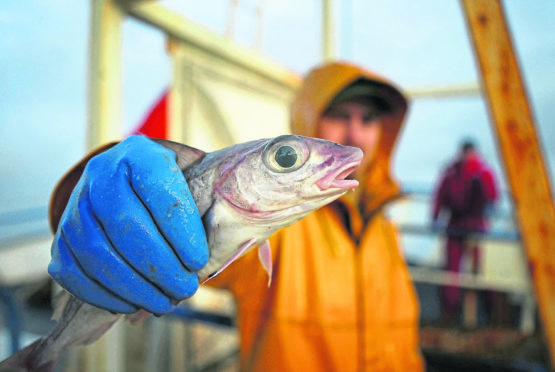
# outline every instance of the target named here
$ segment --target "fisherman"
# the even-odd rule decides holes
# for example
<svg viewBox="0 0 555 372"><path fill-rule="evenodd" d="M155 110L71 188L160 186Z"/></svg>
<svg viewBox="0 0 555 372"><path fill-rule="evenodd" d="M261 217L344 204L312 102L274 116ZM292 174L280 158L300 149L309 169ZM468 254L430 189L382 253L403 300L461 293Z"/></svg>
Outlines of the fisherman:
<svg viewBox="0 0 555 372"><path fill-rule="evenodd" d="M314 212L302 220L276 233L270 240L274 264L271 287L267 287L266 273L259 263L256 251L250 251L207 284L229 289L236 298L240 345L240 367L247 371L422 371L424 367L418 344L418 303L399 244L399 238L394 226L385 216L384 207L399 196L400 189L390 173L393 150L407 110L407 100L398 88L383 78L360 67L346 63L330 63L313 69L305 79L292 106L291 129L294 134L317 137L361 148L366 155L356 176L361 186L337 201ZM176 192L164 177L175 178L169 171L175 164L144 140L127 140L113 148L117 150L110 164L93 163L94 167L87 167L61 219L70 190L62 190L54 196L51 208L51 222L56 226L58 221L76 234L87 233L87 220L96 219L106 229L119 229L132 233L118 241L101 241L110 245L115 256L121 257L122 264L148 259L118 245L123 244L154 244L153 254L173 265L177 259L161 241L155 227L143 222L144 208L125 182L130 177L148 177L150 164L137 161L138 154L147 154L158 167L165 163L168 169L156 172L160 180L151 185L148 193L161 203L148 203L149 214L174 213L170 194L177 192L189 208L190 199L183 181ZM193 275L187 276L182 271L195 272L206 258L206 243L199 238L198 217L188 209L175 222L168 218L168 226L157 226L163 232L186 228L186 233L194 236L193 242L169 240L171 247L179 253L184 266L177 282L172 284L172 272L156 275L167 267L152 267L154 275L147 277L138 274L116 288L93 287L86 270L63 267L54 259L75 249L86 250L86 245L69 247L60 243L58 228L50 271L61 285L87 302L113 310L116 303L139 308L157 308L192 295L199 286ZM136 303L134 293L145 288L153 293L152 304ZM80 206L79 195L83 194L84 184L88 194L97 193L95 206ZM95 184L108 185L100 180L106 177L114 178L113 189L95 188ZM84 162L73 170L73 179L78 180L84 167ZM172 286L176 288L170 293L159 289ZM95 235L90 233L91 244L95 244ZM104 269L92 266L87 271ZM103 193L114 197L103 198ZM132 213L138 207L140 214Z"/></svg>
<svg viewBox="0 0 555 372"><path fill-rule="evenodd" d="M435 191L432 214L432 221L434 228L439 228L444 225L447 237L445 248L445 270L458 273L462 270L461 264L465 253L471 258L472 273L477 273L480 263L480 248L476 233L483 233L488 230L489 220L488 211L492 209L497 199L497 182L493 171L487 163L481 158L474 142L470 139L466 139L461 144L456 159L442 172ZM462 292L458 286L444 286L441 293L442 317L441 322L451 326L455 324L461 310ZM487 305L486 314L491 317L492 293L486 293L485 300ZM448 224L443 223L444 218L448 218Z"/></svg>

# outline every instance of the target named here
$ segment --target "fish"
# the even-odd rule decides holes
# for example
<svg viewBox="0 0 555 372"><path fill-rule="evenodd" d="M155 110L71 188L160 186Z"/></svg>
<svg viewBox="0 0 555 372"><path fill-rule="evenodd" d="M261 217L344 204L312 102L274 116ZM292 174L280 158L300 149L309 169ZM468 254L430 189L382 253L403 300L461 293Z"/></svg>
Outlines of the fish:
<svg viewBox="0 0 555 372"><path fill-rule="evenodd" d="M255 140L235 145L210 153L176 142L151 138L156 142L172 150L176 155L176 161L184 176L203 222L210 254L208 263L196 273L202 284L217 275L251 249L258 246L258 255L261 263L268 275L268 286L271 286L272 270L271 248L268 240L277 230L292 224L358 186L358 181L347 177L361 164L363 153L359 148L346 146L316 138L293 135L283 135L278 137ZM54 310L53 319L58 322L48 334L0 363L0 371L52 371L63 353L70 346L91 344L102 336L112 325L124 316L134 324L153 315L142 309L132 314L118 314L90 305L64 291L53 303Z"/></svg>

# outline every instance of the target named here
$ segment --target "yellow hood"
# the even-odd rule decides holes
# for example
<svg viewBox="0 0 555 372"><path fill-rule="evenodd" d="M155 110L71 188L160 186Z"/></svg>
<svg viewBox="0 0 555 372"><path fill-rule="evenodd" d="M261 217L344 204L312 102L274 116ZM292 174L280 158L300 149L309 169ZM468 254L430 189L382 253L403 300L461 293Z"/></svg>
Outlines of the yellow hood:
<svg viewBox="0 0 555 372"><path fill-rule="evenodd" d="M378 94L390 103L392 110L383 119L382 135L374 158L368 166L362 181L362 198L364 204L360 206L364 217L368 218L387 201L397 196L400 189L390 174L390 167L392 154L396 140L401 129L407 109L407 100L401 91L395 85L378 75L372 72L351 64L340 62L333 62L315 68L304 80L293 103L291 111L291 129L294 134L309 136L316 136L318 121L324 111L337 94L352 83L361 79L376 83Z"/></svg>

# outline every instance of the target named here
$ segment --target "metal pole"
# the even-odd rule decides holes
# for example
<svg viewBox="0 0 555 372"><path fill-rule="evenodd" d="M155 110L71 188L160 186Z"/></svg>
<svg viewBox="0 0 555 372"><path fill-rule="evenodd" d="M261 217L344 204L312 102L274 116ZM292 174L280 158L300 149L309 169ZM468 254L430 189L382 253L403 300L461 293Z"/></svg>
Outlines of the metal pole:
<svg viewBox="0 0 555 372"><path fill-rule="evenodd" d="M21 310L13 293L8 289L0 285L0 301L4 303L5 307L5 313L4 319L5 325L8 330L10 334L11 340L11 353L15 353L19 350L20 346L21 332Z"/></svg>
<svg viewBox="0 0 555 372"><path fill-rule="evenodd" d="M492 119L492 125L497 135L498 145L502 155L505 170L514 201L516 213L533 281L544 333L547 340L552 366L555 366L555 209L549 179L521 75L500 1L463 0L467 23L471 33Z"/></svg>
<svg viewBox="0 0 555 372"><path fill-rule="evenodd" d="M89 46L90 56L88 94L88 125L87 148L93 148L115 139L120 139L122 95L121 90L121 24L123 16L122 10L115 0L91 0L90 42ZM114 327L96 343L82 349L83 371L93 371L102 370L118 372L124 370L123 326L119 324Z"/></svg>
<svg viewBox="0 0 555 372"><path fill-rule="evenodd" d="M119 6L112 0L91 0L90 46L89 44L90 56L88 94L88 133L87 142L88 148L96 147L106 142L120 138L121 116L121 34L120 27L123 15Z"/></svg>
<svg viewBox="0 0 555 372"><path fill-rule="evenodd" d="M238 5L238 0L229 0L228 3L227 21L225 35L225 36L233 41L235 33L236 13Z"/></svg>
<svg viewBox="0 0 555 372"><path fill-rule="evenodd" d="M168 48L171 58L173 66L173 70L172 83L170 88L168 104L168 132L170 140L187 143L187 125L188 119L194 98L193 89L193 75L192 66L186 63L185 51L186 47L180 40L170 37L168 40Z"/></svg>
<svg viewBox="0 0 555 372"><path fill-rule="evenodd" d="M256 25L254 41L254 47L257 51L261 51L263 48L264 35L265 25L265 14L266 0L259 0L255 8Z"/></svg>
<svg viewBox="0 0 555 372"><path fill-rule="evenodd" d="M335 46L335 27L333 13L333 0L323 0L322 3L322 27L323 59L326 61L332 60L336 57Z"/></svg>

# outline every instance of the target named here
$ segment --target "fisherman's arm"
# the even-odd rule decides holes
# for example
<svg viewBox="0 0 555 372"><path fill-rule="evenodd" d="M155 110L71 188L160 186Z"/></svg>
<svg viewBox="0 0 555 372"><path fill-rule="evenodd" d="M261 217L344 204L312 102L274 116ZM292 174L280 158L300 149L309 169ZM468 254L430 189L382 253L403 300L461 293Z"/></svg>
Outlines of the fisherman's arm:
<svg viewBox="0 0 555 372"><path fill-rule="evenodd" d="M131 313L141 308L160 315L172 310L177 302L194 294L198 287L198 280L195 272L207 263L208 249L201 220L184 178L175 161L175 153L143 136L133 136L118 144L111 144L101 148L75 166L59 183L52 197L50 209L50 222L55 234L49 271L53 278L69 292L88 303L116 312Z"/></svg>
<svg viewBox="0 0 555 372"><path fill-rule="evenodd" d="M492 171L488 169L487 169L483 172L482 177L486 195L488 199L488 203L493 204L497 200L498 196L498 192L495 178Z"/></svg>

